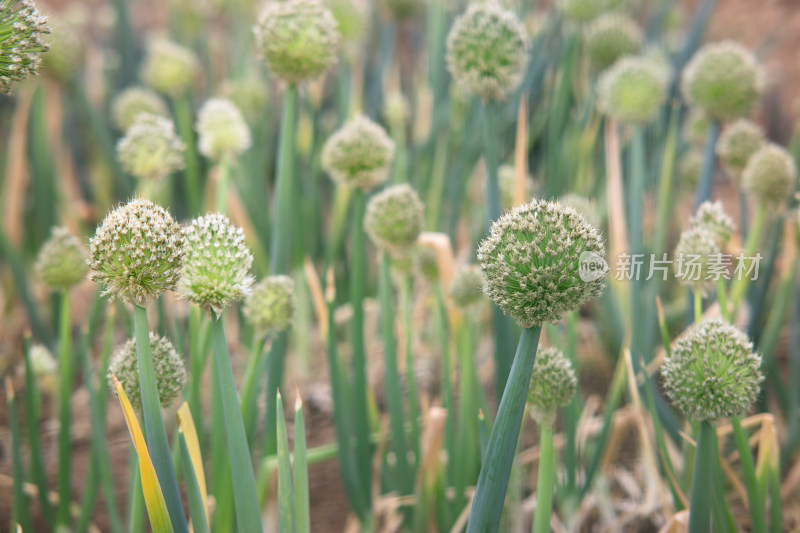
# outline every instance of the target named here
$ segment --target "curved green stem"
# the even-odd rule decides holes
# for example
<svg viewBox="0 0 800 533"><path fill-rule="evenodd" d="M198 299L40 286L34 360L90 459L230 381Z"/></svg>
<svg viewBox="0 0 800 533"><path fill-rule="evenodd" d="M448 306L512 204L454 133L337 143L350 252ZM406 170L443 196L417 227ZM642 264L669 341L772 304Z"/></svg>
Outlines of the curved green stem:
<svg viewBox="0 0 800 533"><path fill-rule="evenodd" d="M695 457L689 513L688 533L708 533L711 529L711 507L713 484L713 462L716 458L715 441L715 430L709 421L701 421L697 442L697 449Z"/></svg>
<svg viewBox="0 0 800 533"><path fill-rule="evenodd" d="M549 533L552 510L553 495L555 475L555 463L553 437L553 428L551 423L540 423L540 437L539 444L540 448L536 492L536 505L532 533Z"/></svg>
<svg viewBox="0 0 800 533"><path fill-rule="evenodd" d="M523 329L509 377L508 382L500 403L498 414L488 442L484 461L480 472L466 533L493 533L498 530L509 479L514 458L530 380L536 355L541 330L541 326Z"/></svg>

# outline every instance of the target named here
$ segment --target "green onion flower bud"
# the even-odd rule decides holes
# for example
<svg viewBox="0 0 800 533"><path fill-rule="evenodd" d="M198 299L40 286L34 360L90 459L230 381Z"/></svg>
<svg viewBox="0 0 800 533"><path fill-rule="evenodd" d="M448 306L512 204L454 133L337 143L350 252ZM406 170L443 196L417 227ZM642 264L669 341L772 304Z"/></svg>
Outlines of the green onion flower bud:
<svg viewBox="0 0 800 533"><path fill-rule="evenodd" d="M439 276L438 264L435 250L431 246L423 245L419 245L416 249L416 262L417 270L427 281L435 281ZM797 218L800 222L800 217Z"/></svg>
<svg viewBox="0 0 800 533"><path fill-rule="evenodd" d="M769 143L763 146L751 156L742 174L742 183L743 189L754 197L760 202L765 202L769 204L782 204L790 197L795 188L797 172L793 158L785 149L777 145Z"/></svg>
<svg viewBox="0 0 800 533"><path fill-rule="evenodd" d="M697 148L692 148L685 152L681 157L678 164L678 175L682 183L690 190L695 190L699 182L701 172L704 161L704 155L702 150Z"/></svg>
<svg viewBox="0 0 800 533"><path fill-rule="evenodd" d="M120 165L124 171L139 179L152 180L158 180L184 168L184 155L185 145L176 134L172 120L163 117L147 114L139 114L131 127L127 129L125 136L120 139L117 144L117 155Z"/></svg>
<svg viewBox="0 0 800 533"><path fill-rule="evenodd" d="M695 421L715 421L746 414L758 397L763 376L760 371L761 359L754 351L752 344L744 333L719 319L702 322L694 326L686 337L678 341L661 368L664 389L673 404L688 418Z"/></svg>
<svg viewBox="0 0 800 533"><path fill-rule="evenodd" d="M510 209L514 204L516 184L516 167L511 164L503 164L498 169L498 185L500 190L501 200L501 206L503 210ZM525 179L525 198L528 199L533 196L534 182L533 177L527 175Z"/></svg>
<svg viewBox="0 0 800 533"><path fill-rule="evenodd" d="M169 407L172 402L181 395L186 383L186 373L184 362L167 337L161 337L151 331L149 335L152 358L161 407ZM138 365L136 350L136 338L131 338L117 350L112 359L109 368L109 372L117 377L133 407L138 411L141 407L141 396ZM110 374L108 377L112 390L114 389Z"/></svg>
<svg viewBox="0 0 800 533"><path fill-rule="evenodd" d="M243 230L231 224L228 218L221 214L210 214L194 219L184 230L186 241L186 259L183 266L183 271L175 291L181 298L218 313L230 304L241 299L249 293L253 279L249 273L254 257L245 243Z"/></svg>
<svg viewBox="0 0 800 533"><path fill-rule="evenodd" d="M383 114L387 121L390 125L400 127L405 125L408 121L410 114L410 110L408 101L402 93L396 91L388 94L384 102Z"/></svg>
<svg viewBox="0 0 800 533"><path fill-rule="evenodd" d="M164 292L174 288L180 275L184 257L184 237L180 225L161 207L145 199L136 199L120 206L107 215L90 241L90 279L105 286L104 295L144 307Z"/></svg>
<svg viewBox="0 0 800 533"><path fill-rule="evenodd" d="M81 39L82 29L63 16L58 18L50 17L50 34L44 39L47 44L48 52L42 56L42 62L43 72L63 82L70 80L78 72L84 61L84 46Z"/></svg>
<svg viewBox="0 0 800 533"><path fill-rule="evenodd" d="M577 378L570 361L563 353L554 347L550 347L539 351L536 356L527 396L527 405L529 413L540 424L553 424L556 410L570 403L577 390Z"/></svg>
<svg viewBox="0 0 800 533"><path fill-rule="evenodd" d="M150 42L142 66L141 75L144 82L149 86L159 92L172 97L176 97L186 91L196 82L200 69L199 62L194 52L188 48L167 40L160 39Z"/></svg>
<svg viewBox="0 0 800 533"><path fill-rule="evenodd" d="M0 48L0 92L9 93L14 83L36 74L40 61L39 54L47 51L48 47L41 36L50 32L47 26L47 18L41 15L35 4L32 0L0 0Z"/></svg>
<svg viewBox="0 0 800 533"><path fill-rule="evenodd" d="M364 226L366 231L375 245L395 255L403 255L417 240L423 228L424 221L423 216L424 207L416 191L407 184L400 184L388 188L372 197L368 202L364 219Z"/></svg>
<svg viewBox="0 0 800 533"><path fill-rule="evenodd" d="M385 180L390 170L394 154L394 143L383 128L363 115L358 115L333 134L323 146L321 157L322 166L338 184L358 187L365 191L370 190Z"/></svg>
<svg viewBox="0 0 800 533"><path fill-rule="evenodd" d="M585 218L590 224L596 227L599 227L601 223L601 218L598 212L595 202L584 196L573 193L568 193L557 200L562 205L570 207Z"/></svg>
<svg viewBox="0 0 800 533"><path fill-rule="evenodd" d="M120 131L125 132L133 125L140 114L147 114L166 118L169 117L169 111L163 99L155 92L147 88L139 87L131 87L121 92L114 100L111 107L111 114L115 127Z"/></svg>
<svg viewBox="0 0 800 533"><path fill-rule="evenodd" d="M30 357L31 367L36 378L41 380L46 377L54 375L58 369L58 364L46 346L39 344L35 344L31 346L29 355Z"/></svg>
<svg viewBox="0 0 800 533"><path fill-rule="evenodd" d="M242 114L236 106L229 100L220 98L212 98L205 102L199 111L196 127L198 134L198 150L206 157L216 162L237 157L251 146L251 139L250 130Z"/></svg>
<svg viewBox="0 0 800 533"><path fill-rule="evenodd" d="M611 66L620 58L626 55L634 54L639 51L644 41L643 33L636 21L626 15L618 13L608 13L597 18L585 29L585 41L589 57L594 65L600 70L604 70Z"/></svg>
<svg viewBox="0 0 800 533"><path fill-rule="evenodd" d="M704 110L693 106L689 111L684 121L683 128L683 133L689 143L695 146L704 146L707 140L710 129L711 122Z"/></svg>
<svg viewBox="0 0 800 533"><path fill-rule="evenodd" d="M336 21L343 42L348 43L353 43L359 41L364 34L368 24L369 8L369 4L364 0L325 0L324 4L330 11Z"/></svg>
<svg viewBox="0 0 800 533"><path fill-rule="evenodd" d="M761 94L763 87L763 73L754 55L740 44L730 41L704 45L690 61L684 71L682 81L682 92L690 105L702 108L712 117L721 120L731 120L748 115L752 110Z"/></svg>
<svg viewBox="0 0 800 533"><path fill-rule="evenodd" d="M725 169L733 179L739 180L751 156L763 146L765 139L762 129L754 123L745 119L740 119L725 127L715 147L716 153Z"/></svg>
<svg viewBox="0 0 800 533"><path fill-rule="evenodd" d="M88 269L86 262L86 250L80 240L63 227L53 227L51 235L41 248L38 254L35 269L38 277L51 288L55 290L67 291L86 278Z"/></svg>
<svg viewBox="0 0 800 533"><path fill-rule="evenodd" d="M675 261L676 277L680 283L689 287L694 291L704 295L715 286L715 282L711 271L712 265L720 263L714 260L715 254L721 254L722 250L713 234L705 226L695 226L682 232L675 250Z"/></svg>
<svg viewBox="0 0 800 533"><path fill-rule="evenodd" d="M279 2L269 2L262 11L254 28L256 45L268 67L277 77L289 83L295 84L318 77L335 63L338 43L340 37L336 21L328 8L320 0L288 0Z"/></svg>
<svg viewBox="0 0 800 533"><path fill-rule="evenodd" d="M559 0L559 6L565 18L573 22L580 23L584 23L594 19L606 10L603 0Z"/></svg>
<svg viewBox="0 0 800 533"><path fill-rule="evenodd" d="M243 309L244 316L248 323L259 330L273 332L280 332L290 328L295 308L294 281L289 277L284 275L268 276L252 286L252 290L245 299Z"/></svg>
<svg viewBox="0 0 800 533"><path fill-rule="evenodd" d="M269 87L259 74L251 73L246 76L241 78L227 80L223 82L221 89L221 95L233 102L235 106L239 109L249 122L253 123L261 118L261 116L267 104L269 95Z"/></svg>
<svg viewBox="0 0 800 533"><path fill-rule="evenodd" d="M454 305L462 309L467 309L482 301L485 295L484 290L486 283L483 275L480 269L477 265L466 265L458 270L454 276L451 282L449 291L450 297Z"/></svg>
<svg viewBox="0 0 800 533"><path fill-rule="evenodd" d="M478 256L487 284L487 294L501 309L525 328L560 321L565 313L579 309L582 304L599 295L603 291L607 265L603 268L605 250L599 231L573 209L553 202L535 200L530 203L516 208L504 214L492 226L489 236L479 245Z"/></svg>
<svg viewBox="0 0 800 533"><path fill-rule="evenodd" d="M667 79L664 70L649 60L637 57L624 57L616 62L612 67L604 71L598 82L598 106L603 112L620 121L639 123L647 122L654 117L665 100Z"/></svg>
<svg viewBox="0 0 800 533"><path fill-rule="evenodd" d="M447 64L455 83L480 97L483 101L496 100L503 100L519 86L528 62L530 43L524 26L514 13L504 9L495 2L472 3L464 13L455 20L447 38Z"/></svg>
<svg viewBox="0 0 800 533"><path fill-rule="evenodd" d="M699 206L697 211L690 221L691 226L704 228L709 231L716 241L718 246L722 249L724 249L733 233L737 229L733 219L724 212L721 202L717 201L715 202L705 201Z"/></svg>

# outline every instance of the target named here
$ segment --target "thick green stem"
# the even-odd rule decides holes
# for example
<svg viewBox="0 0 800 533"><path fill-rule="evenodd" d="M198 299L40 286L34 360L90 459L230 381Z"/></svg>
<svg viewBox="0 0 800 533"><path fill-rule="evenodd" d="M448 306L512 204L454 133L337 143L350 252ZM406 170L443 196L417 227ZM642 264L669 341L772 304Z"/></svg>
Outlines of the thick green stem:
<svg viewBox="0 0 800 533"><path fill-rule="evenodd" d="M697 291L693 291L694 313L694 322L697 323L701 322L703 314L703 301L702 294Z"/></svg>
<svg viewBox="0 0 800 533"><path fill-rule="evenodd" d="M178 131L185 145L185 181L184 185L190 215L194 215L199 213L201 209L201 193L203 186L201 182L198 157L192 116L191 101L188 93L175 98L174 104Z"/></svg>
<svg viewBox="0 0 800 533"><path fill-rule="evenodd" d="M767 205L763 201L758 207L751 227L748 234L748 238L742 253L743 261L749 261L755 252L763 230L767 214ZM744 296L750 281L744 274L744 268L740 277L734 280L730 295L732 310L731 316L736 317L741 300Z"/></svg>
<svg viewBox="0 0 800 533"><path fill-rule="evenodd" d="M223 158L218 165L218 172L215 195L216 212L223 214L227 214L228 211L227 206L228 193L231 171L231 166L228 158Z"/></svg>
<svg viewBox="0 0 800 533"><path fill-rule="evenodd" d="M507 488L516 449L529 384L537 351L542 326L523 329L507 384L499 406L498 415L489 438L484 461L479 476L474 499L467 528L467 533L493 533L498 530Z"/></svg>
<svg viewBox="0 0 800 533"><path fill-rule="evenodd" d="M689 513L690 513L688 533L707 533L711 531L711 509L713 478L713 463L717 458L717 452L715 448L715 430L709 421L701 421L697 442L697 448L694 465Z"/></svg>
<svg viewBox="0 0 800 533"><path fill-rule="evenodd" d="M149 329L146 308L134 304L134 325L143 417L147 444L158 479L161 487L173 527L176 533L187 532L188 528L183 507L163 418L150 346Z"/></svg>
<svg viewBox="0 0 800 533"><path fill-rule="evenodd" d="M630 242L630 250L633 258L644 256L642 229L642 224L645 196L645 182L646 178L645 161L644 130L642 126L634 126L632 133L630 151L630 173L628 183L629 194L628 199L629 224L628 231ZM642 296L644 279L640 274L632 279L630 292L631 300L631 318L632 322L631 335L631 345L634 364L634 368L638 369L640 359L645 351L644 347L643 300Z"/></svg>
<svg viewBox="0 0 800 533"><path fill-rule="evenodd" d="M264 375L267 359L264 348L264 342L260 334L256 333L254 337L250 355L243 380L241 399L241 406L242 416L248 437L248 442L252 444L252 439L255 433L256 426L255 421L257 408L256 403L260 387L260 377Z"/></svg>
<svg viewBox="0 0 800 533"><path fill-rule="evenodd" d="M494 120L497 109L495 104L488 103L483 106L484 114L484 135L485 159L487 179L487 232L493 222L499 218L501 212L500 191L498 177L498 162L495 125ZM502 396L512 364L511 355L512 330L510 321L497 306L492 305L492 325L494 333L494 349L496 388L496 396Z"/></svg>
<svg viewBox="0 0 800 533"><path fill-rule="evenodd" d="M235 481L233 484L234 500L237 522L237 530L242 533L252 533L262 531L261 521L251 457L243 422L224 331L222 320L212 311L211 316L214 353L225 421L225 428L231 471Z"/></svg>
<svg viewBox="0 0 800 533"><path fill-rule="evenodd" d="M536 505L532 533L549 533L552 507L555 473L555 462L553 440L553 428L551 423L545 422L540 424L540 439L539 444L540 448L536 492Z"/></svg>
<svg viewBox="0 0 800 533"><path fill-rule="evenodd" d="M354 191L353 200L354 209L352 223L352 253L350 275L350 301L352 309L352 358L353 370L352 385L357 464L361 487L371 487L371 453L369 439L369 421L367 379L367 366L364 336L364 313L363 304L365 279L367 272L363 223L366 202L364 192L359 189Z"/></svg>
<svg viewBox="0 0 800 533"><path fill-rule="evenodd" d="M58 485L59 501L57 522L61 526L69 527L71 522L69 506L71 502L71 458L72 454L71 443L71 407L70 403L72 388L73 367L72 362L72 344L69 291L63 291L60 296L61 300L59 322L59 368L60 380L59 391L60 395L59 438L59 474Z"/></svg>
<svg viewBox="0 0 800 533"><path fill-rule="evenodd" d="M706 142L704 157L699 184L697 189L695 205L695 210L704 202L710 200L713 187L713 182L716 156L715 149L719 135L720 125L718 120L714 119L711 122Z"/></svg>
<svg viewBox="0 0 800 533"><path fill-rule="evenodd" d="M277 423L276 414L276 405L277 393L282 386L282 379L284 371L284 362L288 341L288 332L281 332L275 338L270 349L267 359L266 400L265 427L265 441L262 450L262 457L277 454L277 444L276 433L269 428L275 428Z"/></svg>
<svg viewBox="0 0 800 533"><path fill-rule="evenodd" d="M293 191L295 190L293 173L295 150L295 130L297 99L297 87L292 85L287 88L284 99L281 121L273 209L273 219L271 227L270 254L270 270L272 275L289 273L290 249L292 238L292 214L297 207Z"/></svg>
<svg viewBox="0 0 800 533"><path fill-rule="evenodd" d="M392 445L396 458L396 474L401 495L407 495L413 493L413 474L408 458L408 449L405 432L405 415L403 405L403 395L400 387L401 383L397 360L397 344L395 336L395 322L393 310L391 277L389 259L385 254L381 262L379 292L381 311L381 321L384 344L384 356L386 395L386 399L390 415L390 421Z"/></svg>

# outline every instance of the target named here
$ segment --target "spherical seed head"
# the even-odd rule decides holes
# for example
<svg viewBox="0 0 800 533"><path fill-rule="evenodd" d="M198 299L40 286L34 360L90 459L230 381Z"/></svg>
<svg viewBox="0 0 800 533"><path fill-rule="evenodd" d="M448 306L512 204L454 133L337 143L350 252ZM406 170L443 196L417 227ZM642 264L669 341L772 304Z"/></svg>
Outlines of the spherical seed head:
<svg viewBox="0 0 800 533"><path fill-rule="evenodd" d="M327 7L319 0L287 0L279 2L269 2L262 11L254 28L256 44L269 69L279 78L289 83L298 83L318 77L336 62L336 52L340 36L335 18Z"/></svg>
<svg viewBox="0 0 800 533"><path fill-rule="evenodd" d="M330 11L336 21L343 42L348 43L352 43L359 40L363 35L368 24L369 6L365 0L324 0L325 5Z"/></svg>
<svg viewBox="0 0 800 533"><path fill-rule="evenodd" d="M639 123L647 122L654 117L665 100L667 79L663 70L653 63L644 58L634 57L625 57L620 59L610 68L603 73L598 82L598 105L603 112L620 121Z"/></svg>
<svg viewBox="0 0 800 533"><path fill-rule="evenodd" d="M171 119L145 113L137 116L132 126L128 128L124 136L117 142L117 155L120 165L124 171L139 179L158 180L184 168L184 154L185 146L176 133Z"/></svg>
<svg viewBox="0 0 800 533"><path fill-rule="evenodd" d="M573 193L568 193L558 199L558 202L565 206L571 207L572 208L581 215L592 225L596 227L599 227L601 223L601 218L598 212L595 202L584 196Z"/></svg>
<svg viewBox="0 0 800 533"><path fill-rule="evenodd" d="M514 165L508 164L503 164L498 169L498 185L500 190L501 200L501 206L504 210L509 209L514 206L516 185L516 169ZM529 198L533 195L534 181L530 175L525 176L525 199Z"/></svg>
<svg viewBox="0 0 800 533"><path fill-rule="evenodd" d="M269 87L262 77L256 74L251 73L247 76L242 78L224 81L220 91L222 95L232 101L237 108L241 111L248 120L257 120L261 115L268 101L269 93Z"/></svg>
<svg viewBox="0 0 800 533"><path fill-rule="evenodd" d="M387 94L384 103L383 114L389 124L393 125L402 126L407 123L410 115L410 110L408 101L402 93L397 91Z"/></svg>
<svg viewBox="0 0 800 533"><path fill-rule="evenodd" d="M253 327L265 331L279 332L288 329L291 324L295 308L294 283L290 277L282 275L268 277L253 285L252 290L246 297L243 308L244 317Z"/></svg>
<svg viewBox="0 0 800 533"><path fill-rule="evenodd" d="M84 46L80 36L82 30L63 16L55 19L51 17L49 34L44 40L47 44L48 49L47 53L42 55L42 66L45 73L61 81L66 81L72 78L79 70L84 60Z"/></svg>
<svg viewBox="0 0 800 533"><path fill-rule="evenodd" d="M593 64L600 70L604 70L612 65L623 56L636 53L641 47L644 40L643 33L636 21L626 15L617 13L609 13L600 16L589 24L585 31L585 42L589 56Z"/></svg>
<svg viewBox="0 0 800 533"><path fill-rule="evenodd" d="M194 52L190 49L168 40L159 39L151 42L147 48L146 54L142 65L141 76L144 83L161 93L175 97L189 89L195 82L200 70L199 62Z"/></svg>
<svg viewBox="0 0 800 533"><path fill-rule="evenodd" d="M245 243L243 229L233 225L226 216L217 213L199 217L193 220L184 230L186 241L186 259L183 266L183 271L177 286L176 291L179 296L204 308L213 310L218 313L233 302L240 300L249 293L253 279L248 273L253 261L253 256Z"/></svg>
<svg viewBox="0 0 800 533"><path fill-rule="evenodd" d="M29 355L32 369L34 374L38 379L55 374L58 369L58 364L46 346L39 344L35 344L30 347Z"/></svg>
<svg viewBox="0 0 800 533"><path fill-rule="evenodd" d="M529 38L522 23L513 12L503 9L495 1L481 3L473 3L468 7L466 12L456 19L448 35L447 42L447 57L448 69L456 82L485 101L494 100L503 100L519 86L527 65L530 45Z"/></svg>
<svg viewBox="0 0 800 533"><path fill-rule="evenodd" d="M198 134L198 149L206 157L217 162L226 158L235 158L249 148L251 144L251 137L249 128L243 116L237 107L229 100L221 98L212 98L205 102L199 112L196 127Z"/></svg>
<svg viewBox="0 0 800 533"><path fill-rule="evenodd" d="M731 236L736 229L736 226L732 218L725 213L722 204L718 201L714 202L706 201L701 204L690 222L692 227L702 227L709 231L716 241L718 246L722 249L726 246Z"/></svg>
<svg viewBox="0 0 800 533"><path fill-rule="evenodd" d="M482 271L487 281L487 294L504 312L512 317L523 327L558 322L565 313L579 309L582 304L599 295L604 287L605 272L586 277L586 282L580 276L581 263L591 256L602 261L605 251L600 232L573 209L554 202L534 200L530 203L513 209L502 216L493 224L489 236L479 245L478 256Z"/></svg>
<svg viewBox="0 0 800 533"><path fill-rule="evenodd" d="M746 414L758 396L763 377L760 371L761 359L753 350L753 346L746 335L731 325L717 319L703 322L693 328L686 337L678 341L661 368L664 389L671 401L687 418L697 421L714 421Z"/></svg>
<svg viewBox="0 0 800 533"><path fill-rule="evenodd" d="M682 183L684 183L688 189L695 190L699 182L700 175L704 161L704 155L702 150L694 148L685 152L682 156L678 164L678 174Z"/></svg>
<svg viewBox="0 0 800 533"><path fill-rule="evenodd" d="M484 288L486 284L485 279L480 269L477 265L466 265L457 271L451 282L449 291L451 299L454 305L462 309L467 309L482 301L485 297Z"/></svg>
<svg viewBox="0 0 800 533"><path fill-rule="evenodd" d="M715 282L709 268L720 261L714 261L714 256L723 253L714 235L705 226L695 226L682 232L675 250L675 264L676 276L679 282L704 295L714 286Z"/></svg>
<svg viewBox="0 0 800 533"><path fill-rule="evenodd" d="M394 144L382 127L363 115L358 115L333 134L324 144L321 156L322 166L338 184L361 188L364 192L370 190L385 180L390 169L394 155Z"/></svg>
<svg viewBox="0 0 800 533"><path fill-rule="evenodd" d="M694 107L689 110L683 125L683 134L692 145L700 146L704 146L707 140L711 122L706 113L702 108Z"/></svg>
<svg viewBox="0 0 800 533"><path fill-rule="evenodd" d="M690 61L684 71L682 81L682 91L686 99L691 105L703 108L711 116L720 120L731 120L748 115L755 105L763 89L763 73L754 55L740 44L730 41L704 45Z"/></svg>
<svg viewBox="0 0 800 533"><path fill-rule="evenodd" d="M435 250L429 246L421 245L416 248L416 263L418 272L427 280L432 281L438 279L439 273L437 259ZM800 217L797 218L800 222Z"/></svg>
<svg viewBox="0 0 800 533"><path fill-rule="evenodd" d="M579 23L584 23L592 20L602 13L605 9L604 2L600 0L559 0L559 6L566 19Z"/></svg>
<svg viewBox="0 0 800 533"><path fill-rule="evenodd" d="M35 266L35 270L39 278L52 289L56 290L67 291L86 278L88 267L86 263L86 249L79 239L63 227L54 227L49 238L43 245L38 254Z"/></svg>
<svg viewBox="0 0 800 533"><path fill-rule="evenodd" d="M577 390L577 379L570 360L558 349L552 347L539 350L536 356L527 396L527 405L530 411L539 418L543 415L552 414L558 408L566 405L571 401Z"/></svg>
<svg viewBox="0 0 800 533"><path fill-rule="evenodd" d="M421 232L424 224L423 215L424 207L416 191L407 184L400 184L388 188L372 197L368 202L364 219L364 227L374 244L380 248L397 255L402 255L415 243Z"/></svg>
<svg viewBox="0 0 800 533"><path fill-rule="evenodd" d="M752 155L762 147L765 142L765 137L761 128L750 120L740 119L725 127L715 147L716 153L725 169L733 178L738 180Z"/></svg>
<svg viewBox="0 0 800 533"><path fill-rule="evenodd" d="M171 343L166 337L161 337L151 331L149 335L152 358L161 407L168 407L182 392L186 383L186 373L184 362ZM123 388L132 406L137 410L141 409L141 395L137 354L135 338L131 338L117 350L112 359L108 371L116 376ZM114 388L113 382L109 374L109 384Z"/></svg>
<svg viewBox="0 0 800 533"><path fill-rule="evenodd" d="M90 279L106 286L102 295L145 307L164 292L174 288L180 275L184 257L184 238L180 225L161 207L145 199L136 199L120 206L107 215L90 241Z"/></svg>
<svg viewBox="0 0 800 533"><path fill-rule="evenodd" d="M769 143L763 146L752 155L742 173L742 185L744 190L755 197L760 202L765 202L769 204L783 204L794 190L797 176L796 166L792 157L787 150L777 145Z"/></svg>
<svg viewBox="0 0 800 533"><path fill-rule="evenodd" d="M0 35L3 35L0 44L0 92L7 93L11 91L13 84L37 73L37 69L40 64L40 53L47 51L48 47L41 36L50 32L47 23L47 18L42 15L32 0L1 0L0 5Z"/></svg>
<svg viewBox="0 0 800 533"><path fill-rule="evenodd" d="M148 114L166 118L170 115L165 103L161 97L155 92L147 88L141 87L131 87L121 92L114 100L111 107L111 113L114 124L119 131L125 132L133 125L140 114Z"/></svg>

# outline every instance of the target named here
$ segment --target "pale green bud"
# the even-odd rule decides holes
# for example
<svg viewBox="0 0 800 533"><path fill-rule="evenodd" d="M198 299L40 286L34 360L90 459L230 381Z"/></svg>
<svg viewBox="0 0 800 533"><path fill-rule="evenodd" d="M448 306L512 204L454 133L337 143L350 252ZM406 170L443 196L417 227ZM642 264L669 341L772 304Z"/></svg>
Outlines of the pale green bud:
<svg viewBox="0 0 800 533"><path fill-rule="evenodd" d="M175 97L191 88L196 82L200 69L199 61L192 50L173 42L161 39L153 40L148 46L142 66L141 75L142 79L146 84L160 93Z"/></svg>
<svg viewBox="0 0 800 533"><path fill-rule="evenodd" d="M251 144L250 130L244 118L238 108L230 100L219 98L211 98L200 109L196 126L198 134L198 148L201 154L216 162L226 159L232 159L238 156L249 148Z"/></svg>
<svg viewBox="0 0 800 533"><path fill-rule="evenodd" d="M281 275L267 277L252 286L252 290L245 299L243 311L246 320L254 327L264 331L280 332L290 328L295 309L294 281L290 277Z"/></svg>
<svg viewBox="0 0 800 533"><path fill-rule="evenodd" d="M403 255L416 241L423 228L424 221L423 216L424 207L417 193L407 184L400 184L388 188L372 197L368 202L364 219L364 227L373 242L379 247L396 255Z"/></svg>
<svg viewBox="0 0 800 533"><path fill-rule="evenodd" d="M724 249L733 233L737 228L732 218L724 212L722 204L718 201L714 202L706 201L699 206L697 211L691 219L690 223L692 227L700 227L708 230L715 239L720 248Z"/></svg>
<svg viewBox="0 0 800 533"><path fill-rule="evenodd" d="M86 278L88 270L86 259L86 249L79 239L63 227L52 227L51 235L41 248L38 254L35 269L38 277L51 288L55 290L67 291Z"/></svg>
<svg viewBox="0 0 800 533"><path fill-rule="evenodd" d="M624 57L616 62L612 67L603 72L598 82L598 106L603 112L620 121L639 123L646 122L654 118L666 98L666 89L667 79L664 71L652 62L646 59L637 57Z"/></svg>
<svg viewBox="0 0 800 533"><path fill-rule="evenodd" d="M394 144L382 127L363 115L358 115L333 134L323 146L321 157L322 166L338 184L361 188L362 190L367 191L382 183L388 175L394 155Z"/></svg>
<svg viewBox="0 0 800 533"><path fill-rule="evenodd" d="M758 201L774 205L783 205L794 191L796 184L797 172L794 160L790 153L778 145L767 143L751 156L742 174L742 187Z"/></svg>
<svg viewBox="0 0 800 533"><path fill-rule="evenodd" d="M171 120L163 117L147 114L139 114L132 125L117 143L117 155L121 168L129 174L139 179L158 180L184 168L184 156L185 144L178 138Z"/></svg>
<svg viewBox="0 0 800 533"><path fill-rule="evenodd" d="M563 353L553 347L538 350L535 360L527 395L527 407L530 414L541 424L553 424L556 409L570 403L577 390L577 378L570 361Z"/></svg>
<svg viewBox="0 0 800 533"><path fill-rule="evenodd" d="M123 132L127 131L135 122L140 114L148 114L167 118L169 115L169 111L163 99L155 92L149 89L142 87L131 87L121 92L114 100L111 107L111 113L112 119L117 129Z"/></svg>
<svg viewBox="0 0 800 533"><path fill-rule="evenodd" d="M484 292L485 280L480 268L476 265L466 265L457 271L451 282L449 291L450 297L454 305L462 309L467 309L484 300L485 296Z"/></svg>
<svg viewBox="0 0 800 533"><path fill-rule="evenodd" d="M715 148L717 155L720 159L722 165L732 178L739 180L749 160L765 143L765 137L761 128L751 121L744 119L739 119L724 128Z"/></svg>
<svg viewBox="0 0 800 533"><path fill-rule="evenodd" d="M592 63L600 70L604 70L612 65L620 58L624 56L634 54L640 50L644 41L644 35L638 24L629 16L617 13L609 13L601 16L589 24L585 31L585 44Z"/></svg>

